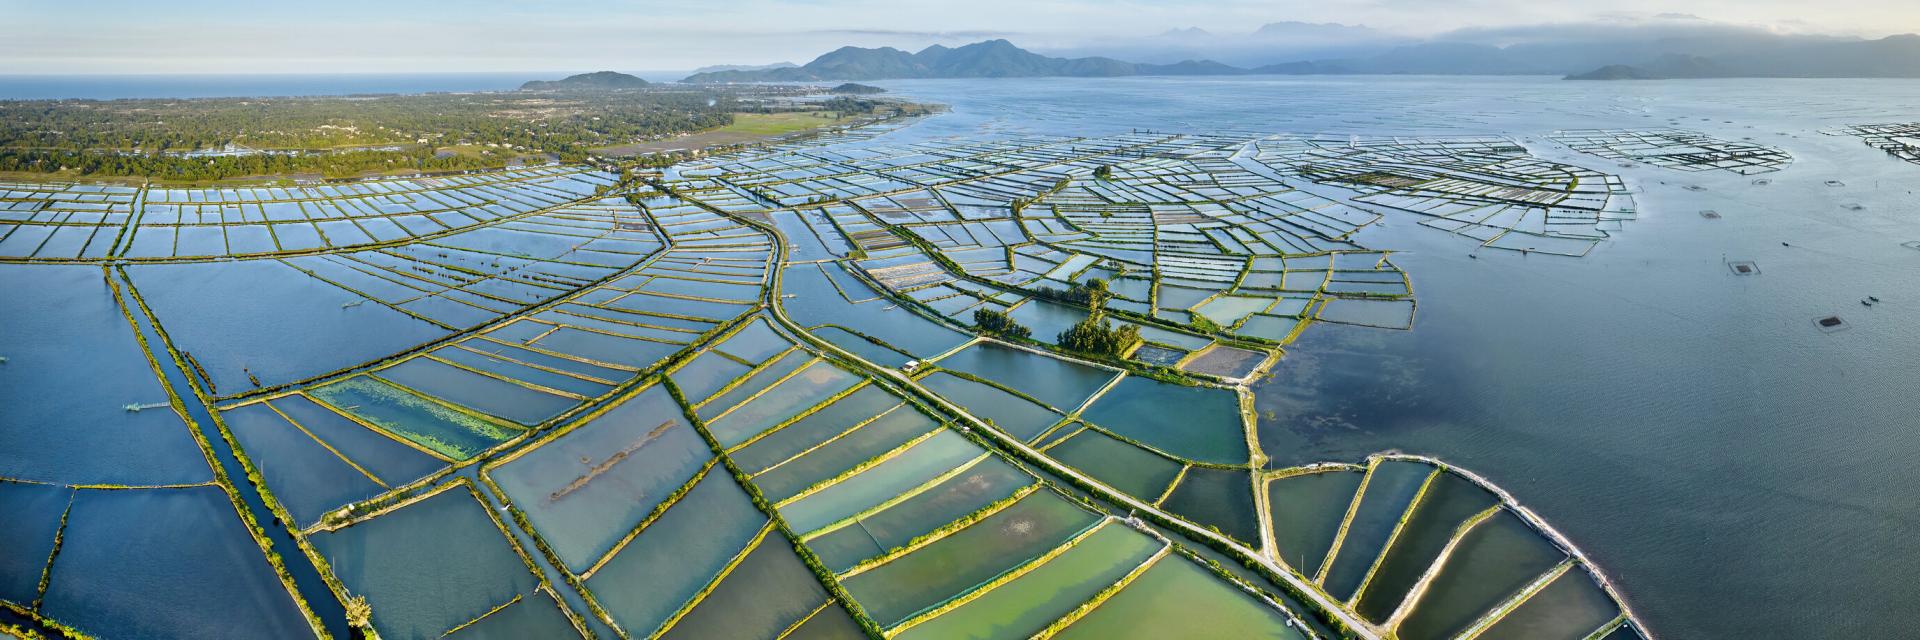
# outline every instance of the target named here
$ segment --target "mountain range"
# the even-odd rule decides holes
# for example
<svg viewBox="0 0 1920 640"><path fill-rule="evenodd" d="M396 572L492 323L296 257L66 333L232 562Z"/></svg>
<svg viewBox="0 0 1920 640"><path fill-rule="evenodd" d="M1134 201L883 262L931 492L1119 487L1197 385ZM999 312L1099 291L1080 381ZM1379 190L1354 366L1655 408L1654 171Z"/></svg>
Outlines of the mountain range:
<svg viewBox="0 0 1920 640"><path fill-rule="evenodd" d="M1144 75L1212 75L1242 73L1246 70L1210 61L1184 61L1173 64L1140 64L1104 57L1058 58L1032 53L1001 38L951 48L937 44L913 53L890 47L873 48L843 47L823 55L802 66L756 70L736 70L696 73L682 81L692 83L739 82L790 82L930 78L1044 77L1052 76L1097 77Z"/></svg>
<svg viewBox="0 0 1920 640"><path fill-rule="evenodd" d="M1641 27L1552 25L1525 32L1514 29L1455 32L1421 42L1398 41L1370 29L1333 24L1274 23L1232 41L1320 37L1318 48L1335 47L1341 36L1357 39L1368 52L1344 57L1313 58L1239 67L1209 59L1186 58L1170 63L1129 62L1112 56L1055 57L1028 51L1000 38L956 47L934 45L913 53L894 48L841 47L798 67L723 70L692 74L683 83L853 81L926 78L1059 77L1105 77L1147 75L1324 74L1547 75L1560 75L1575 79L1635 79L1729 77L1920 77L1920 36L1906 35L1870 40L1812 35L1784 35L1762 30L1711 23ZM1197 29L1177 29L1161 35L1156 41L1205 42L1212 35Z"/></svg>

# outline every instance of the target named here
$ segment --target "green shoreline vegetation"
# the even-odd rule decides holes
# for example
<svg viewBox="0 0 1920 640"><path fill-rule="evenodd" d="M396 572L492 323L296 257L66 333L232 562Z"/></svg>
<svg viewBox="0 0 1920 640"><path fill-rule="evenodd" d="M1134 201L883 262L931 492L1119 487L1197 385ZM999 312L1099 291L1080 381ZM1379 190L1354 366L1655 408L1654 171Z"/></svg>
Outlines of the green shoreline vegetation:
<svg viewBox="0 0 1920 640"><path fill-rule="evenodd" d="M822 92L812 87L673 87L657 85L642 89L598 91L466 93L312 97L82 100L0 100L0 174L63 178L134 177L179 182L286 177L334 179L430 172L456 172L550 162L581 163L600 149L705 132L732 133L731 144L844 123L847 117L872 114L882 101L842 96L811 103L793 99Z"/></svg>

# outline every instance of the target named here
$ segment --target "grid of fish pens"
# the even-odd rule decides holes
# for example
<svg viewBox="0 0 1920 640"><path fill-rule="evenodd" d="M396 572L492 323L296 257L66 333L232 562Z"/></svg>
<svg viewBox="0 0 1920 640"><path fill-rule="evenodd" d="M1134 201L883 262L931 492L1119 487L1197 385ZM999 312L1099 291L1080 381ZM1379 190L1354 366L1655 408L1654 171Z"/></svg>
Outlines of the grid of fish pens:
<svg viewBox="0 0 1920 640"><path fill-rule="evenodd" d="M10 185L0 195L0 211L7 212L0 231L0 258L41 261L82 261L112 258L133 261L178 261L230 256L304 255L356 247L400 244L442 236L500 220L510 220L573 202L612 186L616 177L590 168L548 166L446 176L285 187L184 188L68 185L53 191L48 186Z"/></svg>
<svg viewBox="0 0 1920 640"><path fill-rule="evenodd" d="M135 187L60 183L28 183L0 182L0 258L15 260L47 260L100 259L113 254L136 210L141 190Z"/></svg>
<svg viewBox="0 0 1920 640"><path fill-rule="evenodd" d="M1849 135L1859 137L1866 146L1881 150L1890 156L1910 162L1920 164L1920 122L1904 122L1902 123L1882 123L1850 125L1822 132L1831 135Z"/></svg>
<svg viewBox="0 0 1920 640"><path fill-rule="evenodd" d="M1782 149L1748 140L1726 140L1695 131L1665 128L1643 130L1623 129L1587 129L1554 131L1549 138L1574 150L1625 163L1642 163L1675 170L1692 172L1718 170L1748 175L1782 170L1792 163L1792 156Z"/></svg>
<svg viewBox="0 0 1920 640"><path fill-rule="evenodd" d="M710 160L690 174L702 177L679 192L725 210L741 190L714 189L707 181L743 186L761 199L800 206L796 216L776 215L770 220L795 242L796 254L813 259L848 258L870 279L967 327L977 309L1009 313L1046 341L1091 312L1057 296L1094 278L1106 281L1112 293L1102 310L1142 332L1142 357L1167 366L1197 361L1189 371L1243 379L1257 371L1265 345L1285 344L1311 319L1400 328L1411 323L1413 305L1407 280L1383 252L1356 246L1349 237L1380 216L1303 192L1236 162L1252 137L1136 133L1097 139L1032 137L990 142L926 143L896 148L835 149L786 153L765 150ZM809 190L820 176L884 175L889 193ZM1211 335L1254 345L1213 347Z"/></svg>
<svg viewBox="0 0 1920 640"><path fill-rule="evenodd" d="M1351 202L1426 216L1420 224L1466 237L1488 248L1573 256L1583 256L1608 237L1608 231L1637 216L1631 196L1621 178L1589 169L1531 157L1523 147L1506 138L1458 137L1434 138L1281 138L1258 141L1252 158L1275 172L1353 191Z"/></svg>

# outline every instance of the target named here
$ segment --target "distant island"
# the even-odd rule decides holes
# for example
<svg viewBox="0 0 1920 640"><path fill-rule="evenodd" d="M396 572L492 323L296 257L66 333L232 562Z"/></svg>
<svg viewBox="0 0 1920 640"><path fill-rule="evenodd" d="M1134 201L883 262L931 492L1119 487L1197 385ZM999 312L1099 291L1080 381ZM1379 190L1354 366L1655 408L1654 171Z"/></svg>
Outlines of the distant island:
<svg viewBox="0 0 1920 640"><path fill-rule="evenodd" d="M782 62L760 65L737 65L725 64L704 66L695 69L690 73L706 73L728 71L756 71L781 68L789 68L799 66L791 62Z"/></svg>
<svg viewBox="0 0 1920 640"><path fill-rule="evenodd" d="M841 47L800 66L771 65L759 68L734 68L694 73L682 83L823 82L933 78L1184 76L1260 74L1285 75L1551 75L1583 80L1749 77L1860 78L1920 78L1920 36L1905 35L1869 40L1817 37L1792 37L1742 32L1733 35L1660 40L1544 41L1505 46L1439 41L1400 45L1369 55L1344 58L1290 61L1244 68L1204 59L1161 64L1133 62L1102 56L1063 58L1034 53L1001 38L955 47L935 45L913 53L894 48Z"/></svg>
<svg viewBox="0 0 1920 640"><path fill-rule="evenodd" d="M650 84L643 79L627 74L611 71L599 71L571 76L555 81L534 80L526 82L520 87L520 91L574 91L581 90L594 91L645 88Z"/></svg>
<svg viewBox="0 0 1920 640"><path fill-rule="evenodd" d="M847 94L856 95L885 93L886 89L879 87L849 82L834 87L828 91L834 94Z"/></svg>

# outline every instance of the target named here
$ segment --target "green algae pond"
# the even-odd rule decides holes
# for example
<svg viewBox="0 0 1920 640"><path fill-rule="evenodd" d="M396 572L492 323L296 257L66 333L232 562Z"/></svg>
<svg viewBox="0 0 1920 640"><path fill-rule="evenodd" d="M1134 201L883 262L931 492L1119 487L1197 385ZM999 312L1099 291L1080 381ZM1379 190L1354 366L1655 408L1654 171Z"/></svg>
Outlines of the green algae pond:
<svg viewBox="0 0 1920 640"><path fill-rule="evenodd" d="M871 616L884 625L896 624L942 603L955 594L1030 561L1067 542L1098 522L1097 516L1050 492L1036 492L960 531L881 564L841 579L850 593L860 600Z"/></svg>
<svg viewBox="0 0 1920 640"><path fill-rule="evenodd" d="M1183 636L1294 639L1306 637L1282 613L1229 584L1223 583L1195 564L1179 557L1165 557L1123 587L1082 618L1054 637L1063 638L1159 638Z"/></svg>
<svg viewBox="0 0 1920 640"><path fill-rule="evenodd" d="M1094 598L1153 556L1162 544L1149 536L1122 526L1109 524L1100 528L1064 553L979 597L928 621L908 627L894 637L910 639L1030 637L1057 619Z"/></svg>

